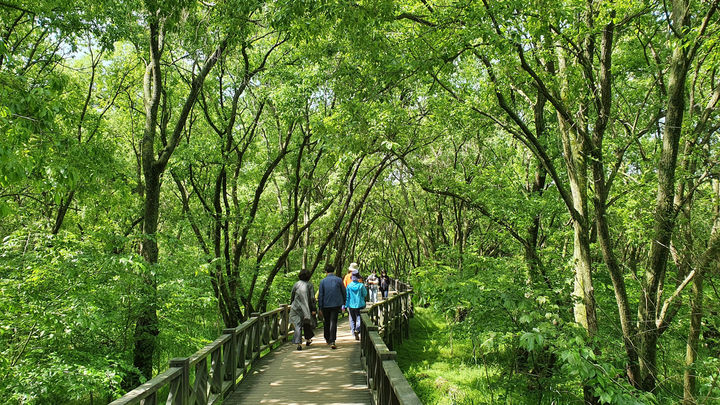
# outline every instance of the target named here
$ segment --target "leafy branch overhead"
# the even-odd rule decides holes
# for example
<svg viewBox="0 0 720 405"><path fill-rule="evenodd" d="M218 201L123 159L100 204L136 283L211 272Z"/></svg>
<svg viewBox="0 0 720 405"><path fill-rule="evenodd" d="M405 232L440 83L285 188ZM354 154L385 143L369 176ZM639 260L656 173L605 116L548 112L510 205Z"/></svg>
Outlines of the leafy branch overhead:
<svg viewBox="0 0 720 405"><path fill-rule="evenodd" d="M416 288L414 330L421 338L396 348L401 366L423 401L470 403L716 403L720 397L717 352L720 337L718 279L720 200L718 0L626 1L311 1L0 0L0 395L10 403L107 403L164 370L170 359L197 351L224 330L287 301L299 270L309 270L316 286L330 266L340 275L355 261L364 275L373 270L409 281Z"/></svg>

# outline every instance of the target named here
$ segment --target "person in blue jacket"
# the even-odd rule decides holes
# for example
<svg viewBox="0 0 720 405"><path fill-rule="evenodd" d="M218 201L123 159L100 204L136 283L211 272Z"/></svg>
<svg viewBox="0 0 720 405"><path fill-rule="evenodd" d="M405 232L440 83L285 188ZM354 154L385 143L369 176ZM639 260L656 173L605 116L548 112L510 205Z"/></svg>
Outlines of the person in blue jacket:
<svg viewBox="0 0 720 405"><path fill-rule="evenodd" d="M334 266L328 264L325 268L326 276L320 283L318 290L318 305L322 313L324 320L324 337L326 342L332 349L336 349L337 322L338 316L346 300L346 290L341 279L333 273L335 273Z"/></svg>
<svg viewBox="0 0 720 405"><path fill-rule="evenodd" d="M347 287L347 291L345 305L349 312L349 316L351 331L354 335L356 340L360 340L360 327L361 321L360 314L360 310L366 307L366 300L368 296L368 292L364 284L360 280L359 270L353 270L351 278L351 282Z"/></svg>

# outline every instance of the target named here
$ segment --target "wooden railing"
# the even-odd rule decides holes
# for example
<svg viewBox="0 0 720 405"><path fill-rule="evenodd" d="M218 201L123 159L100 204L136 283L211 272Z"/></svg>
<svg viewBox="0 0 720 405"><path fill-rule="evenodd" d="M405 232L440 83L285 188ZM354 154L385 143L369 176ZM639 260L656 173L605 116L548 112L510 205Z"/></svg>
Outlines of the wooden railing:
<svg viewBox="0 0 720 405"><path fill-rule="evenodd" d="M170 360L168 369L162 373L131 391L109 405L128 405L132 404L157 405L160 398L165 398L164 404L173 405L198 404L203 405L220 403L226 396L234 390L237 383L250 369L253 364L265 350L279 347L278 342L286 342L290 333L289 324L290 305L284 305L276 309L263 313L252 313L251 318L237 327L223 330L223 334L214 341L187 358L175 358Z"/></svg>
<svg viewBox="0 0 720 405"><path fill-rule="evenodd" d="M221 403L235 389L236 385L250 370L252 366L266 350L273 350L285 342L294 331L289 328L290 305L283 305L277 309L263 313L253 313L250 319L235 328L224 329L223 334L214 341L187 358L175 358L170 360L168 369L111 403L110 405L156 405L163 402L167 405L208 405ZM409 337L409 318L414 315L411 299L412 289L408 284L395 280L391 283L395 289L389 298L362 311L361 344L368 385L375 397L375 404L421 404L395 361L396 352L391 351L394 345Z"/></svg>
<svg viewBox="0 0 720 405"><path fill-rule="evenodd" d="M414 314L411 297L413 292L411 286L395 279L393 285L396 291L386 300L380 301L361 312L361 356L367 375L367 384L373 393L376 405L395 404L408 405L422 403L412 389L396 362L396 352L391 350L404 339L409 338L409 320Z"/></svg>

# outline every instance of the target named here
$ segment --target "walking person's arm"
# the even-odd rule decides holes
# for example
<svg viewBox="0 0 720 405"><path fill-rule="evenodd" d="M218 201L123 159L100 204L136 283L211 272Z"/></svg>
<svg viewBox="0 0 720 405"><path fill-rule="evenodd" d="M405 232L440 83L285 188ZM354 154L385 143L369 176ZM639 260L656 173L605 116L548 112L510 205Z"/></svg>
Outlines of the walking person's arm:
<svg viewBox="0 0 720 405"><path fill-rule="evenodd" d="M312 314L315 315L317 310L313 285L309 282L308 289L308 298L309 308Z"/></svg>
<svg viewBox="0 0 720 405"><path fill-rule="evenodd" d="M324 301L323 302L324 296L324 284L321 280L318 291L318 306L319 306L321 310L323 307L322 305Z"/></svg>
<svg viewBox="0 0 720 405"><path fill-rule="evenodd" d="M347 302L347 301L349 297L347 293L346 287L343 285L342 284L341 293L342 291L343 300L346 304L344 307L345 308L347 308ZM344 310L343 308L343 312L344 312Z"/></svg>

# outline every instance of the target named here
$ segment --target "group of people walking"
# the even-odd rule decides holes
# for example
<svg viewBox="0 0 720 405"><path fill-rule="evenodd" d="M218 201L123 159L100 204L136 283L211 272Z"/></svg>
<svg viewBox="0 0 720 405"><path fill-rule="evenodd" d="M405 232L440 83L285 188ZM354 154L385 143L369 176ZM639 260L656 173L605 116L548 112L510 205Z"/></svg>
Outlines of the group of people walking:
<svg viewBox="0 0 720 405"><path fill-rule="evenodd" d="M374 269L368 278L367 278L366 282L369 292L370 301L375 304L378 300L378 292L380 292L382 299L387 299L388 294L390 285L390 280L385 271L382 271L380 277L377 276Z"/></svg>
<svg viewBox="0 0 720 405"><path fill-rule="evenodd" d="M311 274L308 270L302 270L299 274L299 281L294 284L291 294L290 322L295 325L295 333L292 342L297 345L297 350L302 350L303 335L308 347L311 343L317 322L316 318L318 307L320 316L324 319L324 339L331 349L336 349L337 325L338 316L342 312L348 311L351 331L356 340L360 340L360 327L361 323L360 310L366 307L366 303L369 299L372 304L376 303L379 291L383 299L387 298L391 281L384 270L379 278L374 270L365 282L360 274L357 263L351 263L347 273L343 279L335 275L335 268L331 264L325 267L326 276L320 283L316 295L313 286L310 282Z"/></svg>

